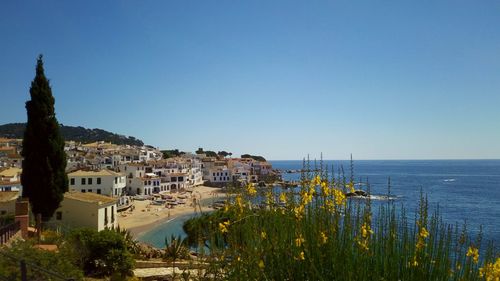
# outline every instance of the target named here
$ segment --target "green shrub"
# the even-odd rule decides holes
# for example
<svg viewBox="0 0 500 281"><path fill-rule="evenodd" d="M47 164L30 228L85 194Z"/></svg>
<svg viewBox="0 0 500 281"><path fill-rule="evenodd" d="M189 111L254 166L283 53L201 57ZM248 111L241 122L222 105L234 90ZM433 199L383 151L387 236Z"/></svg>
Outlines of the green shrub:
<svg viewBox="0 0 500 281"><path fill-rule="evenodd" d="M71 259L66 251L62 249L57 252L48 251L35 248L33 248L34 244L32 241L17 241L10 248L5 247L0 250L0 276L8 276L14 279L9 280L20 280L20 261L24 260L27 265L28 280L61 280L43 270L49 270L67 278L73 278L76 280L81 280L83 276L82 271L75 265L71 263Z"/></svg>
<svg viewBox="0 0 500 281"><path fill-rule="evenodd" d="M134 261L131 254L127 248L127 242L121 234L113 230L105 230L98 232L91 229L78 229L69 234L69 245L73 252L73 260L84 270L85 274L92 276L109 276L116 272L120 273L123 277L130 275L134 265Z"/></svg>

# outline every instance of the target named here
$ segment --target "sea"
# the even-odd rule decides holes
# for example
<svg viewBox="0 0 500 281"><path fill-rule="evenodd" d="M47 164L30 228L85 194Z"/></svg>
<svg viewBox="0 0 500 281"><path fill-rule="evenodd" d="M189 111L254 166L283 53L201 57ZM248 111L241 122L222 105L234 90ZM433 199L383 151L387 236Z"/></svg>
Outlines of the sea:
<svg viewBox="0 0 500 281"><path fill-rule="evenodd" d="M384 199L389 192L388 184L390 179L390 195L397 208L405 208L410 219L412 219L418 207L419 201L422 194L427 198L429 206L429 214L438 208L444 222L448 224L462 226L466 224L467 230L473 237L478 235L482 227L483 241L493 241L498 249L500 244L500 160L354 160L353 165L353 176L355 180L357 189L365 189L369 187L371 194ZM159 225L137 238L141 241L146 242L158 247L164 247L166 237L173 235L185 236L182 227L183 222L195 215L187 215ZM351 161L324 160L323 165L336 173L343 170L347 180L351 177ZM284 161L270 161L274 169L279 169L283 171L300 170L303 166L303 160L288 160ZM300 179L300 173L283 173L283 180L296 180ZM375 208L385 200L373 200ZM314 168L314 160L309 163ZM315 161L318 168L321 162Z"/></svg>

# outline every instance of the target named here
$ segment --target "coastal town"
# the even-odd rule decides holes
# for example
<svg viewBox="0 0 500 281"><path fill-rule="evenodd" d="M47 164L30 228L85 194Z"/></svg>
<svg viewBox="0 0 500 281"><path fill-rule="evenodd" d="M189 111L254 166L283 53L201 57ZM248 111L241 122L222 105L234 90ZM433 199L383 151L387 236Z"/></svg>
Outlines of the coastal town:
<svg viewBox="0 0 500 281"><path fill-rule="evenodd" d="M105 142L81 143L65 141L65 150L67 158L66 171L69 183L68 189L60 206L48 223L53 228L64 229L83 227L92 228L99 231L108 228L120 227L130 229L136 234L147 230L149 225L162 219L172 218L176 215L194 211L197 203L206 198L220 196L228 186L243 186L249 183L263 183L277 174L270 163L256 157L230 158L220 155L208 156L199 149L196 153L181 153L175 157L166 158L164 153L157 148L150 146L118 145ZM22 140L0 138L0 212L2 216L15 215L17 203L22 195L21 175L22 171Z"/></svg>

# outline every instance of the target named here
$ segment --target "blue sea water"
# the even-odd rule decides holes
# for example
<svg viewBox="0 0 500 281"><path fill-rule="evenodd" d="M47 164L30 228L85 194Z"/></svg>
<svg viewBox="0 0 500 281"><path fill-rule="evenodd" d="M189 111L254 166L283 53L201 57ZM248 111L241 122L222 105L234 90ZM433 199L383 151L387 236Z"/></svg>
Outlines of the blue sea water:
<svg viewBox="0 0 500 281"><path fill-rule="evenodd" d="M460 227L464 222L467 222L467 230L473 235L478 233L481 225L483 229L483 240L494 240L496 245L500 244L500 160L356 160L354 164L354 177L356 182L369 182L372 194L386 195L388 191L388 179L391 178L391 195L396 196L395 205L402 206L408 210L410 214L417 208L421 192L427 196L430 210L435 210L438 206L444 222L451 224L458 223ZM170 234L183 235L182 223L190 217L183 217L161 225L140 237L139 240L150 243L163 248L165 235L170 238ZM302 161L271 161L274 169L287 170L302 169ZM343 165L346 177L350 178L350 161L323 161L323 165L334 166L335 172ZM299 178L300 174L284 174L283 178L287 180L294 180ZM367 186L361 186L364 190Z"/></svg>

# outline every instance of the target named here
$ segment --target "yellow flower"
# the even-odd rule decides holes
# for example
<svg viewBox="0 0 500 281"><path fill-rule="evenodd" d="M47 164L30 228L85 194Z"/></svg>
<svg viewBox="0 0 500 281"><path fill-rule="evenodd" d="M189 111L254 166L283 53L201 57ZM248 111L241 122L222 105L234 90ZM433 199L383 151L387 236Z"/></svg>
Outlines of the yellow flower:
<svg viewBox="0 0 500 281"><path fill-rule="evenodd" d="M219 223L219 229L221 233L226 233L228 232L228 228L230 224L230 222L228 221L226 221L222 223Z"/></svg>
<svg viewBox="0 0 500 281"><path fill-rule="evenodd" d="M260 260L258 264L258 265L260 269L264 269L265 265L263 261L264 260Z"/></svg>
<svg viewBox="0 0 500 281"><path fill-rule="evenodd" d="M264 241L267 237L267 235L265 231L262 231L261 233L261 237Z"/></svg>
<svg viewBox="0 0 500 281"><path fill-rule="evenodd" d="M299 220L301 220L304 212L304 205L300 205L296 207L295 206L294 211L295 217Z"/></svg>
<svg viewBox="0 0 500 281"><path fill-rule="evenodd" d="M305 241L305 240L302 236L302 234L300 234L298 238L295 239L295 244L297 247L301 247L301 246Z"/></svg>
<svg viewBox="0 0 500 281"><path fill-rule="evenodd" d="M241 195L237 195L235 198L235 204L237 208L238 213L242 213L244 208L244 203L242 198Z"/></svg>
<svg viewBox="0 0 500 281"><path fill-rule="evenodd" d="M344 193L340 190L336 189L333 190L335 199L335 204L339 206L344 204L346 202L344 202L346 198Z"/></svg>
<svg viewBox="0 0 500 281"><path fill-rule="evenodd" d="M321 179L319 175L317 175L313 180L313 185L319 185L321 183Z"/></svg>
<svg viewBox="0 0 500 281"><path fill-rule="evenodd" d="M427 238L429 234L425 227L422 227L419 234L421 236L419 237L426 238Z"/></svg>
<svg viewBox="0 0 500 281"><path fill-rule="evenodd" d="M308 203L312 202L313 193L312 195L312 193L304 192L302 195L302 204L305 205L310 204Z"/></svg>
<svg viewBox="0 0 500 281"><path fill-rule="evenodd" d="M274 199L273 195L270 191L265 193L266 200L266 204L268 204L270 206L274 205Z"/></svg>
<svg viewBox="0 0 500 281"><path fill-rule="evenodd" d="M326 234L324 234L326 233L322 231L321 233L320 231L320 236L321 244L323 244L327 243L328 238Z"/></svg>
<svg viewBox="0 0 500 281"><path fill-rule="evenodd" d="M426 245L423 239L422 238L418 238L416 245L416 249L417 251L425 247Z"/></svg>
<svg viewBox="0 0 500 281"><path fill-rule="evenodd" d="M498 258L497 258L495 263L486 263L483 268L479 268L479 273L480 277L484 277L486 281L496 281L500 280L500 257Z"/></svg>
<svg viewBox="0 0 500 281"><path fill-rule="evenodd" d="M247 191L250 196L254 196L257 192L254 186L254 184L250 183L247 186Z"/></svg>
<svg viewBox="0 0 500 281"><path fill-rule="evenodd" d="M238 263L239 262L241 261L241 257L239 256L238 255L236 259Z"/></svg>
<svg viewBox="0 0 500 281"><path fill-rule="evenodd" d="M372 233L373 235L373 231L372 231L370 226L369 224L365 222L362 226L361 228L362 232L362 237L364 238L368 238Z"/></svg>
<svg viewBox="0 0 500 281"><path fill-rule="evenodd" d="M467 257L472 257L472 259L476 264L478 263L479 255L478 249L473 247L474 246L470 246L466 254Z"/></svg>
<svg viewBox="0 0 500 281"><path fill-rule="evenodd" d="M297 258L297 260L305 260L305 255L303 251L302 250Z"/></svg>
<svg viewBox="0 0 500 281"><path fill-rule="evenodd" d="M348 183L347 186L352 194L353 193L355 192L354 185L353 183Z"/></svg>
<svg viewBox="0 0 500 281"><path fill-rule="evenodd" d="M324 196L329 196L330 192L330 190L326 181L323 181L321 184L321 186L322 192Z"/></svg>
<svg viewBox="0 0 500 281"><path fill-rule="evenodd" d="M287 202L287 198L285 193L283 192L282 192L279 197L280 202L286 203Z"/></svg>
<svg viewBox="0 0 500 281"><path fill-rule="evenodd" d="M425 238L427 238L429 234L425 227L421 227L417 238L416 249L418 251L425 247L426 246L425 242Z"/></svg>
<svg viewBox="0 0 500 281"><path fill-rule="evenodd" d="M368 251L369 249L368 244L368 240L366 239L362 239L364 240L357 240L357 242L358 246L362 249L360 250Z"/></svg>

